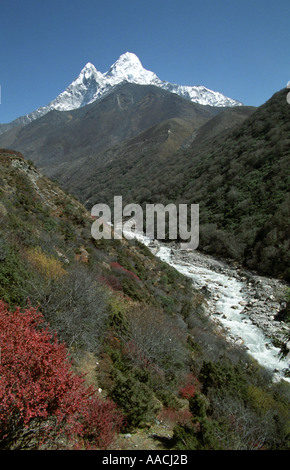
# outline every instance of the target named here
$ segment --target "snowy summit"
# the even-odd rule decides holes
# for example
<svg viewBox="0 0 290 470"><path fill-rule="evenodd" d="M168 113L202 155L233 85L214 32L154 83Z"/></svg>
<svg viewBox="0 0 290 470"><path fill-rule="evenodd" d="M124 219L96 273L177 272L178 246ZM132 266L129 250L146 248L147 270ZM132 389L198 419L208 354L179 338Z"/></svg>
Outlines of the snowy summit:
<svg viewBox="0 0 290 470"><path fill-rule="evenodd" d="M139 59L135 54L127 52L119 57L119 59L111 66L109 70L105 75L106 79L113 85L113 83L118 84L123 81L128 81L126 82L144 85L149 85L154 84L160 81L155 73L144 69Z"/></svg>
<svg viewBox="0 0 290 470"><path fill-rule="evenodd" d="M109 92L116 86L122 83L127 82L142 85L153 85L174 93L188 100L204 105L223 107L230 107L243 105L242 103L227 97L218 92L213 91L201 86L187 86L172 84L166 81L161 81L155 73L147 70L143 67L139 59L134 53L126 52L120 56L118 60L112 65L108 71L104 74L97 70L91 62L87 63L78 76L56 99L50 102L47 106L38 108L37 110L21 118L22 122L28 123L52 110L66 111L79 108L91 103L101 98Z"/></svg>

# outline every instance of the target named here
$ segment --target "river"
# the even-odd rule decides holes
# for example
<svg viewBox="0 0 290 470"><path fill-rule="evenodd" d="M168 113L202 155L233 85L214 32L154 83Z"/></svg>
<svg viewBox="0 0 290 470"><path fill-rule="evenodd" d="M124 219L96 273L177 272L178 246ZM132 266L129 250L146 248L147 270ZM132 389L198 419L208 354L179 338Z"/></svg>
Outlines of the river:
<svg viewBox="0 0 290 470"><path fill-rule="evenodd" d="M275 316L282 307L277 299L277 293L285 287L280 281L260 276L254 273L250 273L197 251L190 251L182 250L175 244L170 245L150 240L142 235L135 236L143 243L158 257L192 280L194 287L206 289L208 300L208 310L211 318L225 333L227 339L247 350L248 354L255 358L260 365L272 372L274 381L284 380L290 383L290 377L285 376L285 372L289 374L289 356L284 359L280 358L280 348L274 345L275 340L281 340L289 330L288 324L275 320Z"/></svg>

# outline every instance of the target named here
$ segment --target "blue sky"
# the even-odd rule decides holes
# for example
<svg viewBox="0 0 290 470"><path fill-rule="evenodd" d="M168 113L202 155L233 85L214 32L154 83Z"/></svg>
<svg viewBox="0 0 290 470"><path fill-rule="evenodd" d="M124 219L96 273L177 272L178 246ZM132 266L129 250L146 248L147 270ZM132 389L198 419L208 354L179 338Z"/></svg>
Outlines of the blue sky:
<svg viewBox="0 0 290 470"><path fill-rule="evenodd" d="M144 67L155 72L162 80L185 85L202 85L250 105L259 106L272 96L275 92L285 87L290 78L290 0L137 0L1 0L0 11L1 18L0 39L0 80L1 90L0 123L7 122L47 104L68 86L77 76L87 62L92 62L100 72L106 72L123 52L133 52L139 57Z"/></svg>

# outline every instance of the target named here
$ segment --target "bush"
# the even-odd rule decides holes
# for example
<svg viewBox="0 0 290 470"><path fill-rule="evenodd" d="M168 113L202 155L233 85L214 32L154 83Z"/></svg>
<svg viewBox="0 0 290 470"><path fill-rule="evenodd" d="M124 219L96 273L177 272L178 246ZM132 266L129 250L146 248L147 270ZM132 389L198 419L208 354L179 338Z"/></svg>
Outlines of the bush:
<svg viewBox="0 0 290 470"><path fill-rule="evenodd" d="M247 383L244 375L239 366L233 365L230 362L224 361L217 362L205 361L201 369L200 374L200 379L202 383L203 387L203 391L206 395L210 389L222 389L227 390L228 393L239 396L245 396L247 392Z"/></svg>
<svg viewBox="0 0 290 470"><path fill-rule="evenodd" d="M220 430L220 426L216 421L205 418L201 418L199 422L195 424L188 422L184 424L179 423L178 425L174 427L173 433L173 437L174 447L179 450L224 450L219 439Z"/></svg>
<svg viewBox="0 0 290 470"><path fill-rule="evenodd" d="M36 247L34 248L30 248L27 252L27 256L28 260L32 265L37 272L45 278L54 280L62 277L67 273L63 267L61 262L52 256L49 256L42 252L41 247Z"/></svg>
<svg viewBox="0 0 290 470"><path fill-rule="evenodd" d="M168 426L177 425L190 426L192 418L192 416L189 410L185 409L177 410L173 408L163 408L161 412L158 415L158 419L164 424Z"/></svg>
<svg viewBox="0 0 290 470"><path fill-rule="evenodd" d="M18 252L10 246L2 239L1 247L0 270L0 298L11 305L21 304L22 306L25 287L25 282L27 278L27 271L24 263L21 259Z"/></svg>
<svg viewBox="0 0 290 470"><path fill-rule="evenodd" d="M193 416L195 421L198 421L205 418L206 417L206 413L209 406L209 403L205 396L199 392L198 391L195 395L190 398L189 404L189 408Z"/></svg>
<svg viewBox="0 0 290 470"><path fill-rule="evenodd" d="M264 448L274 448L276 439L278 435L278 418L277 414L269 409L263 416L244 403L244 401L229 394L223 393L218 394L213 393L211 399L211 406L212 410L211 419L214 419L219 425L219 439L224 449L229 450L258 450ZM285 434L279 433L280 444L285 445Z"/></svg>
<svg viewBox="0 0 290 470"><path fill-rule="evenodd" d="M100 344L103 339L108 327L107 294L103 286L98 282L97 277L85 264L80 264L75 266L71 265L66 274L56 279L50 279L45 283L40 279L33 281L28 289L30 301L34 304L39 302L41 310L45 318L57 332L59 339L66 344L69 349L84 350L94 352L99 349Z"/></svg>
<svg viewBox="0 0 290 470"><path fill-rule="evenodd" d="M182 387L179 389L179 393L181 397L189 400L189 399L193 397L196 391L196 389L195 385L191 384L189 384Z"/></svg>
<svg viewBox="0 0 290 470"><path fill-rule="evenodd" d="M170 378L172 384L182 368L187 358L186 341L186 332L180 328L178 322L161 311L145 305L139 306L135 305L127 311L127 320L128 328L127 333L121 337L125 345L125 354L133 366L143 368L145 367L155 372L158 376L163 375Z"/></svg>
<svg viewBox="0 0 290 470"><path fill-rule="evenodd" d="M1 300L0 305L0 330L1 352L0 377L0 449L9 449L42 448L46 445L58 447L64 438L68 447L75 446L82 448L106 448L112 441L121 424L121 416L112 402L102 400L94 388L86 386L83 378L73 373L71 365L67 358L67 350L47 328L43 328L43 316L33 308L22 311L18 308L12 313Z"/></svg>
<svg viewBox="0 0 290 470"><path fill-rule="evenodd" d="M160 401L161 401L165 408L176 410L180 409L181 405L177 398L173 393L168 390L164 389L156 390L155 394Z"/></svg>
<svg viewBox="0 0 290 470"><path fill-rule="evenodd" d="M123 412L126 419L126 425L130 428L138 426L143 422L151 421L157 413L159 408L157 400L155 398L153 393L147 385L138 381L131 374L127 377L123 376L120 372L115 381L115 385L111 393L111 399L119 405Z"/></svg>
<svg viewBox="0 0 290 470"><path fill-rule="evenodd" d="M143 291L142 289L137 283L134 279L128 278L124 278L122 281L122 289L125 295L126 295L131 298L131 299L139 302L144 301L145 296Z"/></svg>
<svg viewBox="0 0 290 470"><path fill-rule="evenodd" d="M198 381L196 377L194 377L193 373L189 373L186 377L185 380L185 384L179 388L179 395L183 398L189 400L193 398L194 396L198 391L200 387L199 381Z"/></svg>

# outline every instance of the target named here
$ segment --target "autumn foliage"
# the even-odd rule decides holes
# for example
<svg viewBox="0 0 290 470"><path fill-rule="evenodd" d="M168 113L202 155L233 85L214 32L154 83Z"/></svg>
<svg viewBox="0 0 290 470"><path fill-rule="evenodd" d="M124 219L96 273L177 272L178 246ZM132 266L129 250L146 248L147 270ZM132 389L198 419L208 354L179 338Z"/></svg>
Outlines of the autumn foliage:
<svg viewBox="0 0 290 470"><path fill-rule="evenodd" d="M108 447L112 442L122 423L122 418L113 402L103 400L96 389L85 384L84 378L74 373L70 362L67 357L67 351L64 345L59 343L56 336L52 334L44 324L43 316L33 308L22 311L18 308L13 312L9 311L7 306L0 300L0 342L1 352L0 375L0 449L15 447L15 438L21 449L21 440L18 435L23 435L22 440L28 448L34 447L53 446L57 448L65 443L68 448L95 449L103 449Z"/></svg>
<svg viewBox="0 0 290 470"><path fill-rule="evenodd" d="M111 268L116 271L122 273L131 277L138 281L140 281L140 278L133 272L132 271L125 268L117 262L112 262L111 264Z"/></svg>
<svg viewBox="0 0 290 470"><path fill-rule="evenodd" d="M171 408L163 408L161 412L158 415L158 419L163 423L169 426L181 425L186 426L190 426L192 422L192 416L191 412L187 409L175 410L177 409Z"/></svg>
<svg viewBox="0 0 290 470"><path fill-rule="evenodd" d="M185 380L185 384L179 388L179 395L183 398L189 400L193 397L200 387L200 385L196 377L194 377L192 373L188 374Z"/></svg>
<svg viewBox="0 0 290 470"><path fill-rule="evenodd" d="M27 252L27 256L28 260L32 265L37 272L47 279L58 279L64 276L67 273L63 267L61 262L53 257L54 256L49 256L42 252L41 247L36 247L34 248L30 248Z"/></svg>

